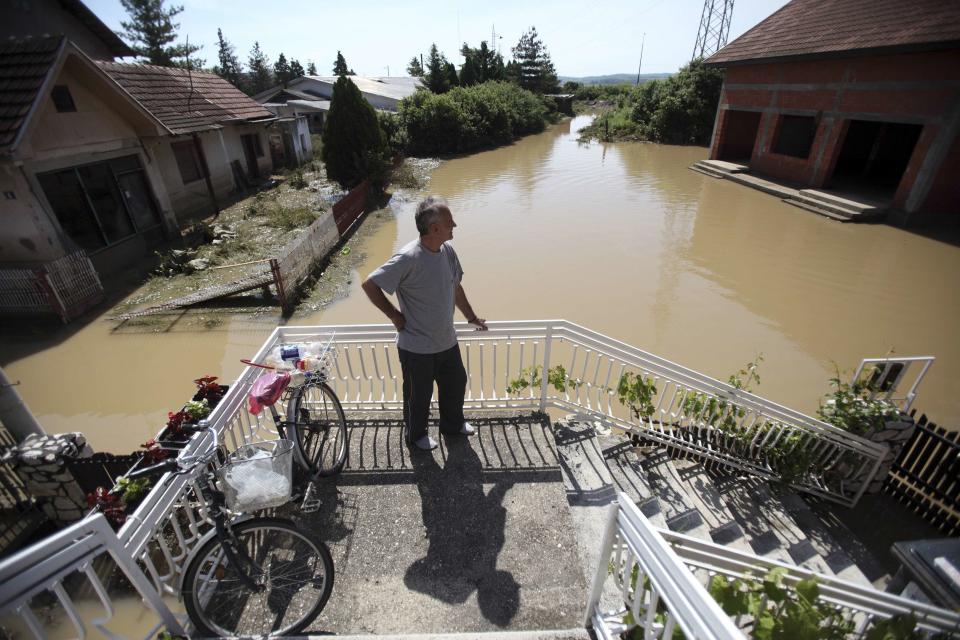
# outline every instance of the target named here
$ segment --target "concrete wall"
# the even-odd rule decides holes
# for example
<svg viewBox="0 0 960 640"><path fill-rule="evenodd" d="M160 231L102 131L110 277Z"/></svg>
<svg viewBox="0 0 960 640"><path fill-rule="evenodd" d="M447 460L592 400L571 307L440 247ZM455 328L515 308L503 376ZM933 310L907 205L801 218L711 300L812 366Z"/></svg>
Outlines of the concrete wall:
<svg viewBox="0 0 960 640"><path fill-rule="evenodd" d="M849 120L870 120L922 125L923 129L892 202L893 206L911 213L929 210L932 205L916 192L922 183L929 186L931 176L939 174L941 162L926 162L929 152L950 144L960 102L960 50L935 52L745 65L727 68L711 150L711 158L716 158L735 130L725 112L732 110L759 112L762 116L749 166L757 172L810 187L822 187L830 177L842 146ZM782 114L811 116L817 119L817 128L807 159L775 154L772 150ZM955 201L951 206L955 213L960 207L960 201ZM941 195L937 195L938 208L943 206Z"/></svg>

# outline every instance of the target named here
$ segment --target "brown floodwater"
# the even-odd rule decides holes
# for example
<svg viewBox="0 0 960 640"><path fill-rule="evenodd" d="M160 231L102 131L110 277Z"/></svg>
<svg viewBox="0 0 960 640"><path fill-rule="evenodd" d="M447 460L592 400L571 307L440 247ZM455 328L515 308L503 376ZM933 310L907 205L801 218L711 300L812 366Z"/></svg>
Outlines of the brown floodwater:
<svg viewBox="0 0 960 640"><path fill-rule="evenodd" d="M862 358L888 354L937 356L914 405L947 428L960 426L960 346L955 329L960 310L960 247L885 225L843 225L786 204L772 196L687 169L706 154L706 149L637 143L579 145L575 131L590 120L581 116L506 147L446 161L433 171L428 190L448 197L457 225L454 242L465 269L464 286L475 309L488 320L565 318L722 380L762 352L760 395L805 412L813 413L837 365L850 373ZM96 449L120 452L135 447L162 427L167 410L175 409L192 394L192 379L208 372L230 381L280 318L278 313L213 318L207 310L173 321L161 331L113 331L115 324L102 319L55 335L3 340L0 361L48 432L84 431ZM393 214L355 247L366 256L351 279L348 296L321 311L293 316L295 325L385 322L363 295L358 282L414 235L413 198L393 204Z"/></svg>

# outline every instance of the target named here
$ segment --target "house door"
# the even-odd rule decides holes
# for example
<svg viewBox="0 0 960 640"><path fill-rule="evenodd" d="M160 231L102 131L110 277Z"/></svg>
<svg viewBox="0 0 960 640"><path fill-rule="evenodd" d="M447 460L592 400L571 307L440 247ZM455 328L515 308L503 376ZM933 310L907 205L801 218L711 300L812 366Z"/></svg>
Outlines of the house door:
<svg viewBox="0 0 960 640"><path fill-rule="evenodd" d="M724 110L721 134L716 155L717 159L722 160L748 162L751 158L756 139L762 113L736 110Z"/></svg>
<svg viewBox="0 0 960 640"><path fill-rule="evenodd" d="M257 135L244 135L241 137L247 168L248 176L253 179L259 177L259 172L257 160L257 156L262 154L262 149L258 155L259 140Z"/></svg>

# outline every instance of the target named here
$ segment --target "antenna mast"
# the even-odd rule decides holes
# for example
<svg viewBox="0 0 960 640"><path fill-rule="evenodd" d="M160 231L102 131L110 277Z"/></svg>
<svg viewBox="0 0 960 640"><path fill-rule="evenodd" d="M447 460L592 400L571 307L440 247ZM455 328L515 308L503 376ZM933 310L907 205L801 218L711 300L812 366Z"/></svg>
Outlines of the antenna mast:
<svg viewBox="0 0 960 640"><path fill-rule="evenodd" d="M734 0L704 0L704 5L697 37L693 52L692 59L708 57L727 44L734 3Z"/></svg>

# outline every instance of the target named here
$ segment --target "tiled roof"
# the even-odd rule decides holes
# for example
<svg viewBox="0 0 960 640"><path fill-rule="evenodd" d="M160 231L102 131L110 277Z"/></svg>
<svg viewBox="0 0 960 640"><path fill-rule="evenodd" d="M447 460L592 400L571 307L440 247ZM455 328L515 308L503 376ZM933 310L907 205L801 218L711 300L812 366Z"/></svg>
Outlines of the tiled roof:
<svg viewBox="0 0 960 640"><path fill-rule="evenodd" d="M793 0L709 58L706 63L719 65L768 59L829 55L833 53L878 50L909 50L960 45L960 2L952 0Z"/></svg>
<svg viewBox="0 0 960 640"><path fill-rule="evenodd" d="M57 53L63 41L63 37L40 37L20 40L0 41L0 149L7 149L12 145L38 97L38 93L57 57Z"/></svg>
<svg viewBox="0 0 960 640"><path fill-rule="evenodd" d="M213 128L220 124L231 121L254 120L274 117L269 111L225 80L214 74L194 71L189 73L182 69L139 64L131 64L97 61L97 65L102 69L146 109L174 133L185 133Z"/></svg>

